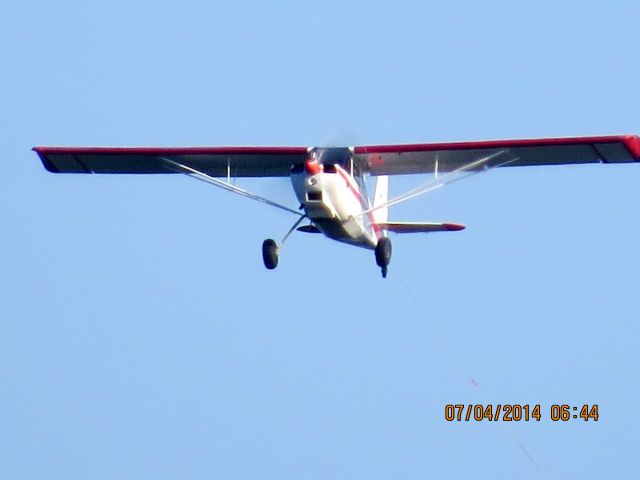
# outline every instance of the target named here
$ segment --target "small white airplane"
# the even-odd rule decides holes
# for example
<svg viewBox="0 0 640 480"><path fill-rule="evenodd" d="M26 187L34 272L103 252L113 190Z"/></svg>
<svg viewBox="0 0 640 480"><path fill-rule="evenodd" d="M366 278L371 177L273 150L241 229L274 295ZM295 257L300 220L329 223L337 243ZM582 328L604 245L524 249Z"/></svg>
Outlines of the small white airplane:
<svg viewBox="0 0 640 480"><path fill-rule="evenodd" d="M263 241L262 254L265 267L272 270L277 266L280 247L294 230L311 233L322 233L329 238L374 251L376 262L385 278L391 255L391 244L387 232L402 233L456 231L466 227L455 223L389 221L387 208L443 186L471 174L497 167L597 163L640 163L640 137L635 135L586 137L368 146L333 148L309 147L187 147L171 148L139 147L33 147L47 170L56 173L95 173L120 174L182 173L229 191L287 211L299 217L279 244L271 238ZM238 187L232 180L238 177L289 177L300 206L297 210ZM388 175L431 174L427 182L394 198L388 199ZM376 176L374 195L370 198L367 193L366 176ZM309 223L301 226L306 218Z"/></svg>

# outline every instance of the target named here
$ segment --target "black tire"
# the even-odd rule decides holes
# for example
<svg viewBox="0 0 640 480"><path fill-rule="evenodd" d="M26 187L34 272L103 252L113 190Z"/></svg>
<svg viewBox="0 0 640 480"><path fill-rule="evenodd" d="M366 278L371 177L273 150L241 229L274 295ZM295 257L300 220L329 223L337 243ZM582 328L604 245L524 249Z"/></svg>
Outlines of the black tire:
<svg viewBox="0 0 640 480"><path fill-rule="evenodd" d="M375 256L377 265L382 268L386 271L386 267L389 265L391 257L392 252L392 248L390 239L386 237L381 237L378 242L375 249Z"/></svg>
<svg viewBox="0 0 640 480"><path fill-rule="evenodd" d="M276 268L278 264L278 247L276 242L272 239L268 239L263 242L262 247L262 255L264 264L267 269L272 270Z"/></svg>

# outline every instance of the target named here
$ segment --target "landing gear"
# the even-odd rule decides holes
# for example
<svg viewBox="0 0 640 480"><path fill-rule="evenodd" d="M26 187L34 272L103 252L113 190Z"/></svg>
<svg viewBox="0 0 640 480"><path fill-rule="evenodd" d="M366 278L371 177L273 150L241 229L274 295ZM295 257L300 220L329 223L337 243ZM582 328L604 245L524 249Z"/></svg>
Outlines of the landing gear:
<svg viewBox="0 0 640 480"><path fill-rule="evenodd" d="M381 268L382 277L386 279L387 273L387 268L390 262L392 252L392 248L390 239L386 237L383 237L379 239L375 249L375 256L377 265Z"/></svg>
<svg viewBox="0 0 640 480"><path fill-rule="evenodd" d="M289 230L283 238L279 245L272 239L265 240L262 245L262 255L264 264L267 269L272 270L277 267L279 254L281 248L289 237L306 217L306 215L300 214L300 217Z"/></svg>
<svg viewBox="0 0 640 480"><path fill-rule="evenodd" d="M278 264L278 246L276 242L272 239L268 239L263 242L262 247L262 255L264 264L267 269L272 270L276 268Z"/></svg>

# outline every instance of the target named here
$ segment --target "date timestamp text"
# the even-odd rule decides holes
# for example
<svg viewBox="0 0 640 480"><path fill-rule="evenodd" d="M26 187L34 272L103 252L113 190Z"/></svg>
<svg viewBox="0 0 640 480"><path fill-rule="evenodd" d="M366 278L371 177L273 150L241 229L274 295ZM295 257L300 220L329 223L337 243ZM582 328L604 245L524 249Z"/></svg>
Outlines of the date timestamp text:
<svg viewBox="0 0 640 480"><path fill-rule="evenodd" d="M446 421L467 421L495 421L502 421L507 422L516 421L541 421L545 412L539 404L534 405L526 404L446 404L444 411ZM552 404L548 410L549 418L555 422L565 422L576 419L581 419L585 421L599 421L599 411L598 404L584 404L578 407L565 404Z"/></svg>

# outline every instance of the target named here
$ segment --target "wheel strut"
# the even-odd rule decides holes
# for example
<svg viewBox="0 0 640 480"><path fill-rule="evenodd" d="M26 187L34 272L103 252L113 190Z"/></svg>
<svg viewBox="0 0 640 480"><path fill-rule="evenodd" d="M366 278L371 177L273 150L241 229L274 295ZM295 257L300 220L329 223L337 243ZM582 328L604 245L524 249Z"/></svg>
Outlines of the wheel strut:
<svg viewBox="0 0 640 480"><path fill-rule="evenodd" d="M262 255L264 264L267 269L272 270L277 268L280 249L291 234L306 217L306 215L302 215L293 225L288 231L279 244L273 239L268 239L263 242L262 247Z"/></svg>

